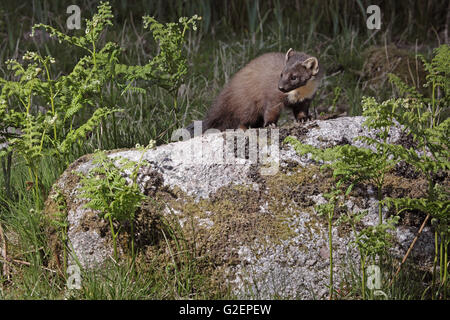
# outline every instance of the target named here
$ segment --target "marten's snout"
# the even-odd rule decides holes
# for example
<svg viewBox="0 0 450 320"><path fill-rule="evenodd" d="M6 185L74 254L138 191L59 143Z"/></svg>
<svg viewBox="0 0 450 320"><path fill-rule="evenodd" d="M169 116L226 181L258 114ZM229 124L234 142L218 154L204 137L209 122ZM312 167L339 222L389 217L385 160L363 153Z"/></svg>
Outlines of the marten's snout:
<svg viewBox="0 0 450 320"><path fill-rule="evenodd" d="M283 78L283 74L282 74L278 83L278 88L281 92L285 93L289 91L289 88L286 87L290 87L289 86Z"/></svg>
<svg viewBox="0 0 450 320"><path fill-rule="evenodd" d="M296 75L289 73L282 73L279 80L278 84L278 88L281 92L286 93L294 89L295 89L301 85L301 78Z"/></svg>
<svg viewBox="0 0 450 320"><path fill-rule="evenodd" d="M287 90L281 86L278 86L278 88L281 92L285 93L289 91Z"/></svg>

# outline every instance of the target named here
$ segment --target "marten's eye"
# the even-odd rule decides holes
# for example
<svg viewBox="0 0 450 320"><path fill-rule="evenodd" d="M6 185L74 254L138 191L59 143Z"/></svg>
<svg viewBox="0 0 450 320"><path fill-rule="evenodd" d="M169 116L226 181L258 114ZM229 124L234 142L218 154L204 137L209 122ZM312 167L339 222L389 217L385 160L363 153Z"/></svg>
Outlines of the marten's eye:
<svg viewBox="0 0 450 320"><path fill-rule="evenodd" d="M293 75L292 74L290 78L293 82L294 81L297 79L297 76Z"/></svg>

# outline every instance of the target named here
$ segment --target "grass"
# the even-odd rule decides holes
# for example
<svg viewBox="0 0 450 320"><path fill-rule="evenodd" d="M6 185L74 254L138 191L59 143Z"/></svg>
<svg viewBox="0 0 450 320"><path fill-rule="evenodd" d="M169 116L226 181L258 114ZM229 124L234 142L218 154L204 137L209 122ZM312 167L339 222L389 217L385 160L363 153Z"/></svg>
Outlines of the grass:
<svg viewBox="0 0 450 320"><path fill-rule="evenodd" d="M363 299L376 300L417 300L422 298L431 299L427 296L421 297L426 288L426 283L430 281L431 274L427 272L422 272L406 267L401 271L393 284L389 287L389 281L397 271L393 267L393 258L388 254L384 254L381 260L374 264L379 266L381 271L381 277L382 281L381 292L377 293L373 290L367 290L363 298L361 287L361 273L358 266L350 264L348 270L345 274L340 273L341 281L340 286L335 294L335 298L341 300Z"/></svg>
<svg viewBox="0 0 450 320"><path fill-rule="evenodd" d="M436 29L445 22L445 1L418 1L409 7L399 4L382 3L382 12L392 12L387 28L375 33L366 30L363 11L369 1L330 1L325 5L317 1L301 1L302 7L298 8L300 1L270 1L252 5L242 1L226 1L215 7L204 1L157 1L112 1L116 17L115 26L104 36L104 40L117 39L123 49L123 61L129 64L143 64L155 53L156 47L150 40L149 32L143 29L140 17L146 13L151 14L164 21L176 21L180 16L201 15L203 23L198 32L189 32L185 48L188 55L190 71L185 83L176 95L177 109L173 107L174 95L154 86L145 94L126 93L122 95L108 87L104 88L104 96L112 99L126 111L117 116L117 137L113 137L109 122L103 124L109 130L100 130L88 137L85 144L71 155L70 161L98 149L130 148L137 144L146 145L152 138L160 145L169 142L173 130L203 117L212 101L232 75L254 57L269 51L285 51L291 47L317 56L327 75L313 105L317 113L333 105L351 115L361 114L360 98L369 92L363 88L360 72L364 63L364 51L371 46L393 41L414 44L416 40L423 44L422 52L428 54L437 43ZM23 159L13 155L11 174L11 192L7 194L5 187L0 187L0 220L7 246L8 257L15 260L8 263L9 275L0 274L0 299L119 299L232 298L231 294L211 287L207 279L197 273L195 255L185 255L181 266L175 264L166 268L153 264L136 270L128 265L112 263L99 274L83 270L83 287L81 291L67 292L65 276L47 268L47 262L51 254L45 232L46 222L41 212L36 211L32 193L27 186L28 174ZM19 5L11 0L0 3L0 74L5 78L9 76L3 61L10 58L20 58L28 49L51 55L57 59L52 74L64 73L72 67L74 59L82 54L79 50L61 50L61 45L41 34L34 38L28 36L34 23L47 23L64 29L66 2L33 1ZM64 168L55 169L51 158L46 158L40 164L39 171L44 199ZM412 289L405 293L395 288L407 288L408 279L401 274L393 289L391 297L401 299L418 298L416 290ZM88 0L79 2L83 14L90 16L96 7ZM183 255L185 248L175 247L174 255ZM0 170L0 186L4 186L4 172ZM392 96L394 92L387 90L379 95ZM337 99L334 93L337 86L342 91ZM358 298L358 291L352 290L351 297ZM393 37L400 29L399 38Z"/></svg>

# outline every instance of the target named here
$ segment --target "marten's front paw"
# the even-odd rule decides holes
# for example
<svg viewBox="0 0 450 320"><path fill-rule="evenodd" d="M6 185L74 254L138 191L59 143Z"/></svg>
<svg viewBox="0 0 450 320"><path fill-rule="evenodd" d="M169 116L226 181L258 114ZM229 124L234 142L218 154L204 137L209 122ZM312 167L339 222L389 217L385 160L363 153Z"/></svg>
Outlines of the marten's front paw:
<svg viewBox="0 0 450 320"><path fill-rule="evenodd" d="M310 115L303 113L305 112L301 112L297 115L296 120L296 121L301 123L306 122L312 119Z"/></svg>
<svg viewBox="0 0 450 320"><path fill-rule="evenodd" d="M263 127L266 128L276 128L276 126L277 126L275 122L270 122L272 123L265 123Z"/></svg>

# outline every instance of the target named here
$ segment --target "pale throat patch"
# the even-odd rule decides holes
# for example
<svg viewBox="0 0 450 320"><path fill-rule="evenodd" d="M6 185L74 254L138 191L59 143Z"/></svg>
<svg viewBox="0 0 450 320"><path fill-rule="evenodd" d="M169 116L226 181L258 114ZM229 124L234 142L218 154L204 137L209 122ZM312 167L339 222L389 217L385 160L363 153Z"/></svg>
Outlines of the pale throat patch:
<svg viewBox="0 0 450 320"><path fill-rule="evenodd" d="M291 103L295 103L302 102L303 100L312 98L314 94L317 90L320 81L318 80L314 77L312 77L307 83L306 85L295 89L288 92L287 95L288 101Z"/></svg>

